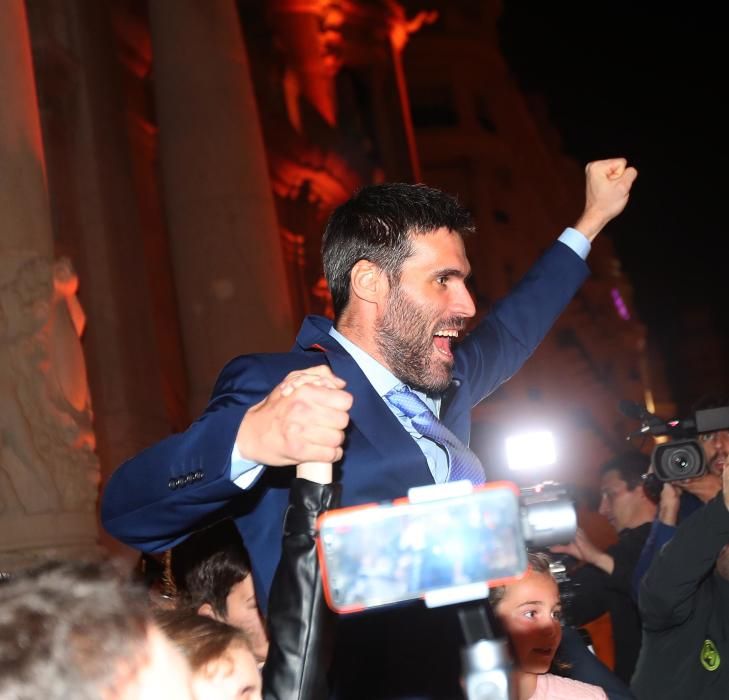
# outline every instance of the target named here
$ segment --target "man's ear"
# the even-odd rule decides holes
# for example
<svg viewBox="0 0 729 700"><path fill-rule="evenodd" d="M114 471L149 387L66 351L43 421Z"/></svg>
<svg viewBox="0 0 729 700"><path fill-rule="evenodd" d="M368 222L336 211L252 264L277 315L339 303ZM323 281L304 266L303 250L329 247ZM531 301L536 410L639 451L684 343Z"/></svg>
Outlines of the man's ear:
<svg viewBox="0 0 729 700"><path fill-rule="evenodd" d="M355 296L364 301L377 304L388 291L388 285L387 278L383 271L378 265L371 261L364 259L358 261L353 267L350 274L350 279L351 291Z"/></svg>

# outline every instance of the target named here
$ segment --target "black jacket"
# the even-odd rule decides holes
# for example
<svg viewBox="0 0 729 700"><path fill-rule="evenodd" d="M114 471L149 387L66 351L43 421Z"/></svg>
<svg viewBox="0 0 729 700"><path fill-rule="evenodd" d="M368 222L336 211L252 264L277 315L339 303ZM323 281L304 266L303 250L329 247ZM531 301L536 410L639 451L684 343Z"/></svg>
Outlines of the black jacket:
<svg viewBox="0 0 729 700"><path fill-rule="evenodd" d="M294 479L291 484L289 506L285 516L282 557L273 579L270 595L268 620L269 650L263 673L264 699L269 700L320 700L327 697L326 674L331 658L334 616L324 601L316 549L315 530L316 519L319 514L338 505L342 486L336 483L322 485L302 479Z"/></svg>
<svg viewBox="0 0 729 700"><path fill-rule="evenodd" d="M641 700L725 699L729 694L729 582L713 570L716 559L723 546L729 543L729 512L724 503L723 494L719 495L681 523L671 541L667 543L655 558L642 582L640 590L640 609L643 620L643 645L632 685L633 692Z"/></svg>
<svg viewBox="0 0 729 700"><path fill-rule="evenodd" d="M626 684L630 682L639 653L641 640L641 626L638 608L631 595L631 579L645 542L650 532L651 523L646 523L636 528L626 529L620 533L618 542L606 550L614 559L614 569L611 575L588 563L576 570L571 576L575 593L568 608L572 623L579 626L592 621L604 613L610 612L613 635L615 674Z"/></svg>
<svg viewBox="0 0 729 700"><path fill-rule="evenodd" d="M602 687L609 700L636 700L627 684L623 682L589 650L578 631L573 628L564 627L562 639L556 658L567 662L567 668L553 671L559 675Z"/></svg>

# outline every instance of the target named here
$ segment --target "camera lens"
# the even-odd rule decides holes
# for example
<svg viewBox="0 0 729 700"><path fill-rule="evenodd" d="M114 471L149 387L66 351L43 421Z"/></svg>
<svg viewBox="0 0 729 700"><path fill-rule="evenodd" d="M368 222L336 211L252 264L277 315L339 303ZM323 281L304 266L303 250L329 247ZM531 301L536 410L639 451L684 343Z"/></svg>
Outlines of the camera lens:
<svg viewBox="0 0 729 700"><path fill-rule="evenodd" d="M703 451L697 440L690 439L688 440L674 441L656 446L653 455L653 460L656 477L661 481L671 481L697 477L703 474L705 470Z"/></svg>
<svg viewBox="0 0 729 700"><path fill-rule="evenodd" d="M671 455L670 462L675 473L682 474L687 473L692 471L692 456L684 450L680 450Z"/></svg>

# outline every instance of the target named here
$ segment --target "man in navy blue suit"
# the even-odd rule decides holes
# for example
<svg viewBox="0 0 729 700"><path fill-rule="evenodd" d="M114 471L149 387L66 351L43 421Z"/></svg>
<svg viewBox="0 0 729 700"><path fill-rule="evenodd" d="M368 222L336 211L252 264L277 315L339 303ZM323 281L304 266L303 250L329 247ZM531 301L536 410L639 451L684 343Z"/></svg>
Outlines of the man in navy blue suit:
<svg viewBox="0 0 729 700"><path fill-rule="evenodd" d="M474 230L472 216L452 197L427 186L396 183L365 187L332 213L323 238L322 251L325 275L332 295L336 320L307 316L289 353L240 356L221 371L207 409L185 432L167 438L120 466L108 483L102 498L102 522L111 535L144 551L164 551L206 523L227 515L234 517L251 555L257 592L263 606L280 553L281 527L293 470L285 467L303 462L335 462L342 485L342 506L403 497L411 487L449 480L449 451L417 430L408 416L386 398L392 390L409 386L462 444L468 445L471 409L522 367L587 276L586 257L593 239L625 206L637 172L621 158L592 162L586 168L586 206L574 228L567 228L514 289L464 338L464 328L476 311L466 285L470 270L462 238ZM417 661L420 671L430 661L420 656Z"/></svg>

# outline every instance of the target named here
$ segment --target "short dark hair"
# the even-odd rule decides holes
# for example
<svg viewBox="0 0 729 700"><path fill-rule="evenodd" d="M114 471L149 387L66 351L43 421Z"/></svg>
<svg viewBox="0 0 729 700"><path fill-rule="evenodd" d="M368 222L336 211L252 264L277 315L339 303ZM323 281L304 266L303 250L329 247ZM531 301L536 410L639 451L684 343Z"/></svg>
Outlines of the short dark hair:
<svg viewBox="0 0 729 700"><path fill-rule="evenodd" d="M148 634L153 622L145 589L131 584L110 562L76 562L48 561L15 574L0 587L0 696L3 700L34 697L50 700L100 700L117 684L121 673L133 677L148 660Z"/></svg>
<svg viewBox="0 0 729 700"><path fill-rule="evenodd" d="M631 450L623 453L611 459L602 465L600 469L600 475L603 476L610 471L616 471L620 477L627 485L628 489L632 491L638 486L642 487L645 481L644 476L649 471L650 461L650 456L636 450Z"/></svg>
<svg viewBox="0 0 729 700"><path fill-rule="evenodd" d="M221 659L232 646L242 646L252 653L249 640L241 629L209 617L197 614L194 610L166 609L155 609L154 614L156 622L187 660L193 672L197 672L208 663Z"/></svg>
<svg viewBox="0 0 729 700"><path fill-rule="evenodd" d="M234 521L229 518L193 534L186 540L172 549L170 567L179 598L179 606L197 609L205 603L209 603L217 615L223 618L227 617L227 598L234 586L246 578L251 572L250 559Z"/></svg>
<svg viewBox="0 0 729 700"><path fill-rule="evenodd" d="M386 183L363 187L331 214L322 239L322 257L324 273L332 298L335 317L339 317L349 302L350 272L358 260L368 260L376 264L386 273L391 284L397 283L403 262L412 254L411 236L431 233L443 227L464 236L476 230L470 212L459 203L456 197L422 184Z"/></svg>

